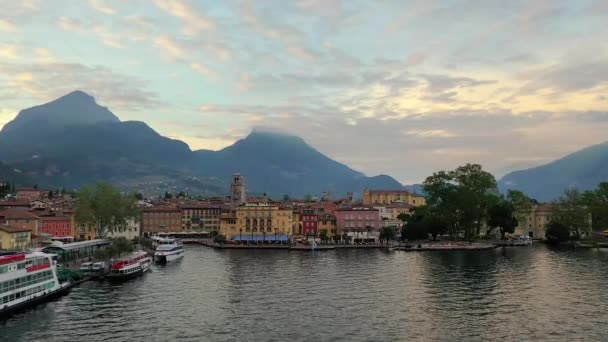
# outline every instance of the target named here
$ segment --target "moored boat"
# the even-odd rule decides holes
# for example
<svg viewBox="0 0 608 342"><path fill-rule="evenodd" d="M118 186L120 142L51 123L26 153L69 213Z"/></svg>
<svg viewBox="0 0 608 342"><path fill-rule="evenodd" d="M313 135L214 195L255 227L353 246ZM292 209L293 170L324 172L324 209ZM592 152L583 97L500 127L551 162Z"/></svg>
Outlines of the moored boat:
<svg viewBox="0 0 608 342"><path fill-rule="evenodd" d="M184 254L183 244L179 241L175 239L171 238L153 238L157 245L154 255L154 261L158 263L166 263L174 261L183 258Z"/></svg>
<svg viewBox="0 0 608 342"><path fill-rule="evenodd" d="M110 270L106 277L111 280L124 280L134 278L141 275L147 271L148 271L152 263L152 260L146 252L142 251L132 252L129 256L118 260L115 260L111 263Z"/></svg>
<svg viewBox="0 0 608 342"><path fill-rule="evenodd" d="M6 318L19 311L51 300L68 292L72 285L71 281L60 282L57 275L57 265L53 255L40 252L32 253L18 253L0 256L0 319Z"/></svg>

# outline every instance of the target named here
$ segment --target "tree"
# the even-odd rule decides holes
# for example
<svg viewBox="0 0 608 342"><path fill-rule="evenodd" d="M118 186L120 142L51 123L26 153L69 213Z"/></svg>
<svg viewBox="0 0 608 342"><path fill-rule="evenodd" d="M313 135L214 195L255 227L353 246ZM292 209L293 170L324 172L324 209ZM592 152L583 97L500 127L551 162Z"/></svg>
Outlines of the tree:
<svg viewBox="0 0 608 342"><path fill-rule="evenodd" d="M588 209L592 217L592 226L593 230L600 231L608 229L608 182L601 182L595 190L591 191L587 191L582 194L582 199L584 204Z"/></svg>
<svg viewBox="0 0 608 342"><path fill-rule="evenodd" d="M139 201L144 200L144 197L142 193L138 192L135 192L133 196Z"/></svg>
<svg viewBox="0 0 608 342"><path fill-rule="evenodd" d="M568 241L570 238L570 229L565 225L556 221L552 221L547 224L545 236L550 243L556 243Z"/></svg>
<svg viewBox="0 0 608 342"><path fill-rule="evenodd" d="M385 242L388 246L389 241L395 239L396 235L395 229L391 227L382 227L380 231L379 238L381 242Z"/></svg>
<svg viewBox="0 0 608 342"><path fill-rule="evenodd" d="M506 200L512 206L513 214L517 220L517 222L522 224L526 221L530 214L532 210L532 200L523 193L523 192L515 190L508 190Z"/></svg>
<svg viewBox="0 0 608 342"><path fill-rule="evenodd" d="M173 197L173 195L167 191L166 191L164 195L164 199L172 199Z"/></svg>
<svg viewBox="0 0 608 342"><path fill-rule="evenodd" d="M97 238L104 238L107 232L111 232L127 228L127 219L138 217L139 211L137 207L135 198L131 195L126 196L121 194L117 189L105 183L98 183L94 186L84 186L77 195L75 218L77 223L95 227Z"/></svg>
<svg viewBox="0 0 608 342"><path fill-rule="evenodd" d="M120 237L118 238L112 239L111 244L117 253L118 256L120 256L124 253L129 253L133 251L133 246L131 242L125 238L124 237Z"/></svg>
<svg viewBox="0 0 608 342"><path fill-rule="evenodd" d="M284 194L282 198L284 202L285 201L286 202L290 200L290 196L288 194Z"/></svg>
<svg viewBox="0 0 608 342"><path fill-rule="evenodd" d="M219 244L223 244L227 242L227 237L221 234L217 234L213 239L215 243Z"/></svg>
<svg viewBox="0 0 608 342"><path fill-rule="evenodd" d="M319 232L319 236L321 241L325 241L328 240L328 233L327 229L321 229Z"/></svg>
<svg viewBox="0 0 608 342"><path fill-rule="evenodd" d="M483 170L480 164L467 164L452 171L441 171L435 173L424 181L423 186L426 196L426 203L439 218L449 229L450 234L453 238L459 230L463 229L465 238L470 241L479 235L483 223L487 220L489 208L498 200L497 184L493 175Z"/></svg>
<svg viewBox="0 0 608 342"><path fill-rule="evenodd" d="M583 198L580 193L575 189L569 189L564 192L564 195L559 198L554 204L554 209L551 220L564 225L571 231L576 239L580 238L581 232L583 230L588 230L591 225L589 212L584 203Z"/></svg>
<svg viewBox="0 0 608 342"><path fill-rule="evenodd" d="M488 226L494 228L500 228L501 237L504 241L506 233L513 234L518 224L517 218L515 217L513 208L510 202L505 200L501 199L498 203L492 206L489 211Z"/></svg>

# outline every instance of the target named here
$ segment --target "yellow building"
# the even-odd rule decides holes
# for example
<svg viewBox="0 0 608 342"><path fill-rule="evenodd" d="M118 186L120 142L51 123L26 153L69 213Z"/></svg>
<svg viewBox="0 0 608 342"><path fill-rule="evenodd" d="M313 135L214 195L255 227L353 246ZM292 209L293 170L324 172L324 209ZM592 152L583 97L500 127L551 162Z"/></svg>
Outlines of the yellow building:
<svg viewBox="0 0 608 342"><path fill-rule="evenodd" d="M27 247L31 245L31 234L32 232L30 228L26 228L18 227L7 225L0 225L0 250L23 250Z"/></svg>
<svg viewBox="0 0 608 342"><path fill-rule="evenodd" d="M336 219L334 215L328 214L320 214L318 220L318 230L320 233L323 229L327 231L327 236L330 240L336 236Z"/></svg>
<svg viewBox="0 0 608 342"><path fill-rule="evenodd" d="M425 197L419 194L411 193L405 190L371 190L365 189L363 195L363 205L386 205L396 203L403 203L408 204L412 206L420 206L425 204Z"/></svg>
<svg viewBox="0 0 608 342"><path fill-rule="evenodd" d="M272 233L276 232L282 234L292 235L293 212L291 208L280 208L276 206L264 204L247 204L236 209L237 222L237 226L245 232L256 234Z"/></svg>

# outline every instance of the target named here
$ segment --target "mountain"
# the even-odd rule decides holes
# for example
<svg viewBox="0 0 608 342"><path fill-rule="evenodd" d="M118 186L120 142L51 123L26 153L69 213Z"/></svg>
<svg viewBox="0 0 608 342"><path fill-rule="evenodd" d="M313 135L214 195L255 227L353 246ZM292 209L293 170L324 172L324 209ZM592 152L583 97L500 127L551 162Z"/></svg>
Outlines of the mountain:
<svg viewBox="0 0 608 342"><path fill-rule="evenodd" d="M250 190L257 193L266 192L276 196L287 194L291 196L301 196L307 194L318 194L324 191L328 191L337 196L341 196L350 191L360 194L365 187L393 189L401 189L402 185L392 178L385 175L369 177L329 158L312 147L299 137L277 133L258 131L253 131L250 135L217 152L204 150L195 152L197 163L195 169L203 170L206 175L221 178L236 172L245 175Z"/></svg>
<svg viewBox="0 0 608 342"><path fill-rule="evenodd" d="M504 176L499 182L499 186L502 191L513 189L523 191L529 196L541 201L548 201L556 199L568 188L576 188L580 190L589 190L594 188L601 182L608 181L608 143L603 143L586 148L545 165L510 173Z"/></svg>
<svg viewBox="0 0 608 342"><path fill-rule="evenodd" d="M161 136L145 123L136 121L122 121L106 108L98 105L93 97L81 91L75 91L49 103L23 110L0 131L0 159L11 168L27 171L27 176L35 180L42 186L62 186L73 188L100 180L108 181L130 190L137 190L152 194L168 191L183 191L204 195L228 193L230 176L238 172L245 175L248 189L251 193L265 193L275 196L283 195L300 196L328 191L339 197L350 191L360 194L363 188L402 189L402 185L387 175L369 177L327 157L298 137L275 133L255 131L245 138L219 151L198 150L194 152L183 142Z"/></svg>

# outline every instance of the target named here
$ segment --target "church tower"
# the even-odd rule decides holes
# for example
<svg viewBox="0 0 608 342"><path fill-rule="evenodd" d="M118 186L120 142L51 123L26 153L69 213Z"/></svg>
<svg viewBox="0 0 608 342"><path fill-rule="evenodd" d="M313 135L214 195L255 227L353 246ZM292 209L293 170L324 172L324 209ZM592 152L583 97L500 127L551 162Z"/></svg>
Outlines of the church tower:
<svg viewBox="0 0 608 342"><path fill-rule="evenodd" d="M246 194L245 177L237 173L233 175L232 179L231 188L231 196L232 204L237 206L246 203Z"/></svg>

